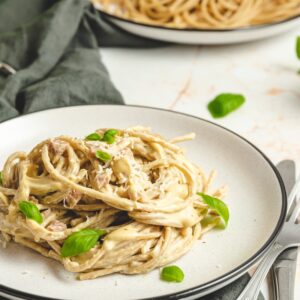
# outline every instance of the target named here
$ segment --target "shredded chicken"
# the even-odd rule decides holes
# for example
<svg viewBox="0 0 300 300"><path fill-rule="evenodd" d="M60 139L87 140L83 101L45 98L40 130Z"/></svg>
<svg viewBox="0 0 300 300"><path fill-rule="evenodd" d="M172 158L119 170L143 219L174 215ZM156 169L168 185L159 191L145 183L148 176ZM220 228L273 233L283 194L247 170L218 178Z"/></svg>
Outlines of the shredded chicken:
<svg viewBox="0 0 300 300"><path fill-rule="evenodd" d="M67 228L66 224L58 220L53 220L55 221L51 222L49 226L47 226L47 229L54 232L62 232L66 230Z"/></svg>

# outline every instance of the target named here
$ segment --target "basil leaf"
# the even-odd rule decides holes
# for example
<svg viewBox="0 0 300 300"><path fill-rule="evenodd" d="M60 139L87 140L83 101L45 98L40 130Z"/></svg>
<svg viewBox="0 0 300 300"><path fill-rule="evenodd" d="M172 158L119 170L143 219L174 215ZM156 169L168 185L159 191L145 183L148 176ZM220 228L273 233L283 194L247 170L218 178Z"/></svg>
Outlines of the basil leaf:
<svg viewBox="0 0 300 300"><path fill-rule="evenodd" d="M1 173L0 171L0 185L4 184L3 183L2 171Z"/></svg>
<svg viewBox="0 0 300 300"><path fill-rule="evenodd" d="M204 203L206 203L209 207L217 212L221 217L224 220L225 226L226 227L228 223L230 214L227 206L223 201L217 198L207 195L203 193L197 193L198 195L202 197Z"/></svg>
<svg viewBox="0 0 300 300"><path fill-rule="evenodd" d="M63 245L61 249L61 255L62 257L66 257L75 256L84 253L88 251L96 245L99 238L105 234L107 234L105 230L84 229L77 232L73 233L65 240Z"/></svg>
<svg viewBox="0 0 300 300"><path fill-rule="evenodd" d="M102 141L104 141L108 143L109 144L113 144L115 142L115 138L112 136L108 134L104 134L103 139L102 137Z"/></svg>
<svg viewBox="0 0 300 300"><path fill-rule="evenodd" d="M296 40L296 50L297 58L300 59L300 36L298 36Z"/></svg>
<svg viewBox="0 0 300 300"><path fill-rule="evenodd" d="M101 139L109 144L111 144L115 142L115 135L119 134L118 133L118 131L113 129L110 129L105 132L103 138Z"/></svg>
<svg viewBox="0 0 300 300"><path fill-rule="evenodd" d="M43 218L38 208L34 203L27 201L23 201L19 202L19 208L22 213L28 218L33 220L40 224L43 222Z"/></svg>
<svg viewBox="0 0 300 300"><path fill-rule="evenodd" d="M102 140L102 137L97 133L91 133L90 135L86 136L85 140L86 139L87 140L94 141L98 141Z"/></svg>
<svg viewBox="0 0 300 300"><path fill-rule="evenodd" d="M96 151L96 157L100 160L104 162L108 162L112 158L110 154L102 151Z"/></svg>
<svg viewBox="0 0 300 300"><path fill-rule="evenodd" d="M119 132L117 130L113 129L110 129L106 131L105 134L112 136L114 136L118 134Z"/></svg>
<svg viewBox="0 0 300 300"><path fill-rule="evenodd" d="M177 266L173 265L175 266L170 266L164 267L161 273L161 276L160 276L162 280L170 282L182 282L184 278L184 274L182 270Z"/></svg>
<svg viewBox="0 0 300 300"><path fill-rule="evenodd" d="M235 94L225 93L219 95L213 100L208 104L208 109L211 114L213 118L220 118L225 116L237 109L245 102L245 98L243 95Z"/></svg>

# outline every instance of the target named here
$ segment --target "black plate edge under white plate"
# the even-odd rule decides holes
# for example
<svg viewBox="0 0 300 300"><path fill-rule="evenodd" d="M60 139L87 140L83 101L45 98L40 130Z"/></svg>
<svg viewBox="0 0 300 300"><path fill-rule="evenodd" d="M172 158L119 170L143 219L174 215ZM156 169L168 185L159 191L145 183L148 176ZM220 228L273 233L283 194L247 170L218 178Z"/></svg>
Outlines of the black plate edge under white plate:
<svg viewBox="0 0 300 300"><path fill-rule="evenodd" d="M214 280L208 282L192 288L186 289L186 290L170 294L163 295L157 297L145 298L142 300L151 299L181 299L195 295L205 291L207 289L215 287L213 286L218 286L225 282L242 275L256 262L257 262L268 249L275 240L279 233L284 223L287 209L287 197L284 184L278 170L267 156L253 144L242 136L223 126L199 117L184 113L161 108L150 107L138 105L121 105L104 104L100 105L84 105L76 106L60 107L44 110L34 112L13 118L0 123L0 125L12 121L16 119L25 118L31 115L44 111L50 111L75 107L100 106L108 106L131 107L141 108L162 111L189 117L194 118L218 127L236 136L245 142L260 154L265 161L266 161L273 171L277 179L280 186L282 197L282 204L280 216L276 226L271 236L260 249L256 253L240 266ZM0 282L0 291L8 296L17 297L15 298L30 300L65 300L58 298L50 298L32 294L24 292L4 286Z"/></svg>
<svg viewBox="0 0 300 300"><path fill-rule="evenodd" d="M138 22L120 17L103 11L97 8L96 9L106 20L113 19L127 23L132 24L139 26L146 27L154 29L160 29L173 31L184 32L197 32L208 33L237 32L245 32L262 29L265 28L283 24L298 19L300 19L300 14L291 17L286 19L270 23L266 23L246 26L234 28L220 29L211 29L207 28L207 29L184 28L176 28L158 25L154 25Z"/></svg>

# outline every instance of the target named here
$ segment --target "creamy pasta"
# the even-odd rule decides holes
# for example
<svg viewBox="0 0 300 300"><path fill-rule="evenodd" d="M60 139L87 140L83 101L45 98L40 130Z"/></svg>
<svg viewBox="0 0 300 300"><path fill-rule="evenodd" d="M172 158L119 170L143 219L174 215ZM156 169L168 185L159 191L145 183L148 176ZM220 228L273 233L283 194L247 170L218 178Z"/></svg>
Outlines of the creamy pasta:
<svg viewBox="0 0 300 300"><path fill-rule="evenodd" d="M16 152L7 159L2 172L2 184L0 184L0 234L5 243L12 240L41 254L61 262L67 271L78 273L79 280L90 279L113 273L135 274L144 273L173 261L185 254L202 235L220 223L221 219L216 210L209 206L196 192L202 192L221 199L226 191L223 187L211 193L210 186L215 174L214 171L207 177L201 169L187 159L182 149L176 143L194 139L194 133L168 140L151 132L149 128L138 126L121 130L99 129L87 138L82 139L63 136L46 140L37 145L28 153ZM104 230L105 234L91 248L75 256L65 257L61 255L63 245L70 236L85 229ZM38 208L24 215L19 203L24 202ZM34 213L41 213L41 223L30 217ZM110 137L108 132L115 132Z"/></svg>
<svg viewBox="0 0 300 300"><path fill-rule="evenodd" d="M251 25L264 24L280 21L300 14L300 0L92 0L95 6L101 10L113 15L141 23L159 26L164 26L174 28L198 28L196 29L216 28L221 29L242 27Z"/></svg>

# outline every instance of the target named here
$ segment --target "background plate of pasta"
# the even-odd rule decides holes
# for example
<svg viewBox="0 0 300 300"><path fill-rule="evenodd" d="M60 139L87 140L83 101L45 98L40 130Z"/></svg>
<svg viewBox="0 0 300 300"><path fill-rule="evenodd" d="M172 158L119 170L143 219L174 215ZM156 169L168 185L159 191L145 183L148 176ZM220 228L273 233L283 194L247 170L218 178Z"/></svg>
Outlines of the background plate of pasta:
<svg viewBox="0 0 300 300"><path fill-rule="evenodd" d="M102 14L107 20L124 29L134 34L148 38L177 43L196 44L226 44L250 41L264 38L284 32L300 24L300 0L233 0L229 1L225 0L220 1L210 0L165 0L161 1L155 0L91 0L94 5Z"/></svg>
<svg viewBox="0 0 300 300"><path fill-rule="evenodd" d="M0 154L1 175L0 180L0 259L0 294L29 299L84 299L97 299L101 294L101 299L136 299L162 297L198 297L217 289L244 274L261 256L274 240L282 225L286 209L286 197L280 176L269 160L254 146L236 134L220 126L192 116L165 110L135 106L94 105L54 109L23 116L0 124L1 149Z"/></svg>

